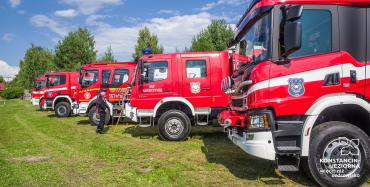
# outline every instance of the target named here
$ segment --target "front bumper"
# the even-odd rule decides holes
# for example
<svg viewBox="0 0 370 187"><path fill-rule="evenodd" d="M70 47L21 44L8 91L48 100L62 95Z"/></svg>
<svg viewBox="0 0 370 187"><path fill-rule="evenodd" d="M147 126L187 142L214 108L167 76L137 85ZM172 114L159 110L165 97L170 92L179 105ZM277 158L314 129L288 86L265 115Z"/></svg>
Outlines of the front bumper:
<svg viewBox="0 0 370 187"><path fill-rule="evenodd" d="M225 128L228 138L231 140L244 151L247 153L256 157L265 159L275 161L275 158L276 154L273 141L273 137L271 131L256 132L252 132L246 133L247 132L238 133L236 128L232 128L228 127L229 128Z"/></svg>
<svg viewBox="0 0 370 187"><path fill-rule="evenodd" d="M38 98L32 98L31 101L33 106L39 106L40 99Z"/></svg>

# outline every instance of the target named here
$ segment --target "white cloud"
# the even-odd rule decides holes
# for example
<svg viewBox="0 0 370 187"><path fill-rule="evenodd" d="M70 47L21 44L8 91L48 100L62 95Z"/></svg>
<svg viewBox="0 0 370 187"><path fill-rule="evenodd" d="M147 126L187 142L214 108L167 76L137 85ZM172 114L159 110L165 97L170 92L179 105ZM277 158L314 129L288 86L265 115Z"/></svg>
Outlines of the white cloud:
<svg viewBox="0 0 370 187"><path fill-rule="evenodd" d="M19 67L13 66L11 66L4 61L2 60L0 60L0 76L4 76L2 77L13 79L18 72L19 71Z"/></svg>
<svg viewBox="0 0 370 187"><path fill-rule="evenodd" d="M62 27L59 23L52 19L47 17L48 16L42 15L34 15L36 16L32 16L30 19L31 24L37 27L44 27L48 28L59 35L60 36L64 36L68 33L68 29L64 27Z"/></svg>
<svg viewBox="0 0 370 187"><path fill-rule="evenodd" d="M225 5L238 6L246 2L245 0L217 0L217 1L209 3L208 3L201 8L199 9L202 11L207 11L214 8L215 7L221 5Z"/></svg>
<svg viewBox="0 0 370 187"><path fill-rule="evenodd" d="M16 8L17 6L21 4L21 0L9 0L10 5L12 8Z"/></svg>
<svg viewBox="0 0 370 187"><path fill-rule="evenodd" d="M23 15L27 13L25 10L21 10L17 11L18 14Z"/></svg>
<svg viewBox="0 0 370 187"><path fill-rule="evenodd" d="M161 14L167 14L174 15L178 15L181 13L177 10L161 10L156 13Z"/></svg>
<svg viewBox="0 0 370 187"><path fill-rule="evenodd" d="M14 34L10 33L6 33L2 36L2 40L6 42L10 42L14 40L15 36Z"/></svg>
<svg viewBox="0 0 370 187"><path fill-rule="evenodd" d="M73 5L76 5L80 13L84 14L86 15L95 13L102 8L107 5L119 5L123 3L125 1L121 0L63 0L64 4L65 3Z"/></svg>
<svg viewBox="0 0 370 187"><path fill-rule="evenodd" d="M203 12L198 14L192 15L175 16L168 18L154 18L139 25L136 25L132 27L112 27L98 30L95 36L97 50L102 54L110 44L116 56L127 60L131 59L131 54L133 53L138 35L138 31L145 26L149 28L151 32L157 35L159 40L159 44L164 46L166 52L172 52L178 49L183 49L187 46L190 46L192 37L210 24L213 17L208 13Z"/></svg>
<svg viewBox="0 0 370 187"><path fill-rule="evenodd" d="M107 15L94 15L96 14L88 16L85 22L87 22L85 23L91 26L96 26L100 29L108 28L112 27L110 25L101 21L97 21L100 19L102 19L108 17Z"/></svg>
<svg viewBox="0 0 370 187"><path fill-rule="evenodd" d="M78 15L77 11L74 9L67 9L65 10L58 10L54 12L56 13L54 13L56 16L70 18L74 17Z"/></svg>

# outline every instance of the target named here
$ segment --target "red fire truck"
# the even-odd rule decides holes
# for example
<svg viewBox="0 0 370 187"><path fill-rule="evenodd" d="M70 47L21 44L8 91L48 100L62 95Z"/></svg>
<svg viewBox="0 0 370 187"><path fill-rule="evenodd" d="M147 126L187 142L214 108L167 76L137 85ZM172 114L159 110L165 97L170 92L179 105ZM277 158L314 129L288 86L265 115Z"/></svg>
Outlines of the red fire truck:
<svg viewBox="0 0 370 187"><path fill-rule="evenodd" d="M283 171L295 171L302 169L321 186L359 186L369 178L370 170L370 86L369 81L370 63L370 1L350 0L330 0L325 1L311 0L253 0L245 14L237 26L236 33L231 45L236 45L236 53L246 55L252 54L250 63L241 64L233 75L223 81L223 87L231 97L230 110L223 111L219 116L219 122L225 127L228 137L245 152L260 158L276 161L279 169ZM257 48L260 53L253 53Z"/></svg>
<svg viewBox="0 0 370 187"><path fill-rule="evenodd" d="M46 80L46 89L43 96L40 100L44 110L54 110L57 117L67 117L71 115L71 110L72 102L75 101L79 87L78 80L79 76L79 72L49 72L45 74Z"/></svg>
<svg viewBox="0 0 370 187"><path fill-rule="evenodd" d="M72 111L76 114L87 115L92 123L92 124L97 125L100 119L96 112L95 102L99 91L103 88L107 90L107 98L109 110L109 113L106 114L106 123L108 123L111 115L114 116L113 113L119 104L123 99L124 93L127 89L128 85L132 80L136 63L132 62L114 62L110 63L102 63L88 64L83 66L80 71L80 83L81 89L77 95L77 99L74 105L75 110Z"/></svg>
<svg viewBox="0 0 370 187"><path fill-rule="evenodd" d="M31 97L31 101L34 106L40 106L41 109L40 101L39 103L41 97L44 95L44 91L46 88L46 77L42 76L44 77L41 77L37 78L35 82L34 81L34 86L32 90Z"/></svg>
<svg viewBox="0 0 370 187"><path fill-rule="evenodd" d="M138 122L140 127L148 127L157 125L159 130L159 134L162 139L176 141L186 139L191 130L191 125L206 125L212 121L217 123L217 114L228 105L229 99L228 95L222 91L220 82L224 77L228 76L231 70L228 51L218 52L197 52L162 54L151 54L150 50L147 49L143 51L144 56L139 59L134 79L132 83L128 100L130 102L125 104L125 116L133 121Z"/></svg>

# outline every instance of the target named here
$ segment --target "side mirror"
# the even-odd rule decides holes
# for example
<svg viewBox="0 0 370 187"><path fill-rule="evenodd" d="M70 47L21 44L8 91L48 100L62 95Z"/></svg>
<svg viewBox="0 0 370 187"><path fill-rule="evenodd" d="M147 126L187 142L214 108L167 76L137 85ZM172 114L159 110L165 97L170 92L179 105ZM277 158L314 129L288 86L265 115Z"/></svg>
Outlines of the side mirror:
<svg viewBox="0 0 370 187"><path fill-rule="evenodd" d="M291 22L298 20L302 15L303 10L303 6L301 5L294 5L289 7L288 8L286 13L286 17L285 20Z"/></svg>
<svg viewBox="0 0 370 187"><path fill-rule="evenodd" d="M301 22L297 21L301 18L303 11L303 6L301 5L294 5L286 7L285 6L281 8L282 12L283 19L280 25L280 38L281 53L280 56L281 58L276 62L279 64L285 64L289 62L288 57L288 56L301 48L302 34L302 27Z"/></svg>
<svg viewBox="0 0 370 187"><path fill-rule="evenodd" d="M300 22L288 22L284 27L284 50L281 56L284 58L287 58L288 56L301 48L302 28L302 26Z"/></svg>
<svg viewBox="0 0 370 187"><path fill-rule="evenodd" d="M147 79L144 74L141 74L140 77L140 83L142 84L147 81Z"/></svg>

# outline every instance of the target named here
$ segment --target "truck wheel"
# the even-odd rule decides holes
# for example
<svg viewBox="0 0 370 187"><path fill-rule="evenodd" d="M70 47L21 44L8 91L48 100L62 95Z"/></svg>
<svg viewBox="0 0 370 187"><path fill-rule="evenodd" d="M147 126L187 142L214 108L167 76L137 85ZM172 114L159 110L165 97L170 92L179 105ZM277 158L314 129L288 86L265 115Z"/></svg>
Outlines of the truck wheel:
<svg viewBox="0 0 370 187"><path fill-rule="evenodd" d="M345 186L359 186L365 182L370 175L370 138L358 127L348 123L336 121L332 121L321 124L313 129L312 131L309 148L310 150L307 163L309 172L312 178L321 186L334 186L338 187Z"/></svg>
<svg viewBox="0 0 370 187"><path fill-rule="evenodd" d="M96 106L92 106L89 111L88 113L89 119L91 123L93 126L97 126L99 124L100 120L100 119L99 115L95 112L96 110ZM109 123L110 119L110 113L108 112L106 112L105 117L105 125L107 125Z"/></svg>
<svg viewBox="0 0 370 187"><path fill-rule="evenodd" d="M56 116L61 118L62 117L69 117L71 113L71 105L67 102L61 102L57 103L54 110L55 110L55 114Z"/></svg>
<svg viewBox="0 0 370 187"><path fill-rule="evenodd" d="M191 122L189 118L184 112L177 110L170 110L161 115L161 116L158 121L158 125L159 135L162 139L172 141L180 141L185 139L189 136L191 129Z"/></svg>

